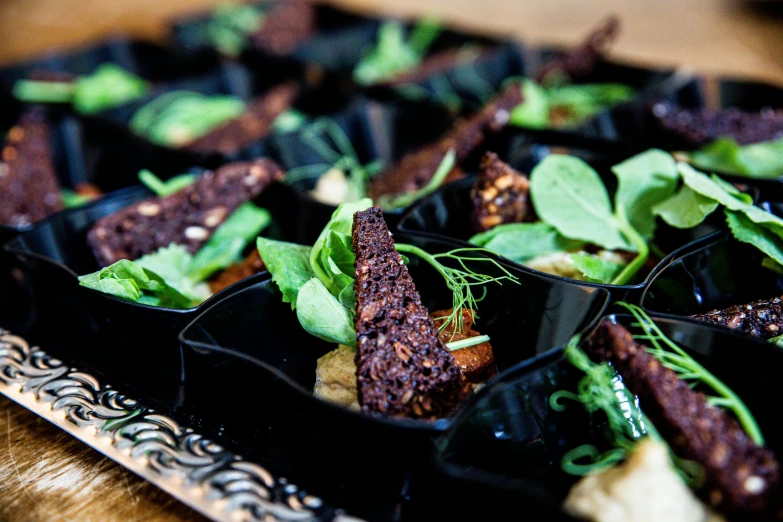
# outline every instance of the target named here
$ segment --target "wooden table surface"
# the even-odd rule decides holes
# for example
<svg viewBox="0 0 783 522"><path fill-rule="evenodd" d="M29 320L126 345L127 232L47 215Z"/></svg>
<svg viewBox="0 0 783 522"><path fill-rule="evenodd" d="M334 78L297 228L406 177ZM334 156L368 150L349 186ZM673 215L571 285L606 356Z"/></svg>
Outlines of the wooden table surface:
<svg viewBox="0 0 783 522"><path fill-rule="evenodd" d="M747 3L716 0L649 0L642 2L611 0L481 0L340 0L340 4L363 10L399 15L411 15L431 12L464 27L517 35L532 43L573 44L592 26L612 12L620 16L624 30L614 49L616 59L666 66L681 66L705 73L752 77L783 85L783 17L749 9ZM0 440L0 521L156 521L204 520L198 514L33 414L0 395ZM158 0L1 0L0 11L0 64L12 63L56 47L76 46L118 32L160 40L165 39L167 19L216 4L216 0L179 0L175 3Z"/></svg>

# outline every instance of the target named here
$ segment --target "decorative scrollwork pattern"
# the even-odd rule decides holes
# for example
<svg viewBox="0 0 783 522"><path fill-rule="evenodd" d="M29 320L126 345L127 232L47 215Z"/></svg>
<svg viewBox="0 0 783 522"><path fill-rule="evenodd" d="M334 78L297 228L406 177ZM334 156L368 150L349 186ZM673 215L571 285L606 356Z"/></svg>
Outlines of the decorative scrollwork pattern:
<svg viewBox="0 0 783 522"><path fill-rule="evenodd" d="M327 512L321 500L308 494L282 478L276 478L261 466L244 460L239 456L155 411L107 386L103 386L92 376L69 367L59 360L48 355L38 347L31 347L25 339L0 329L0 385L0 389L14 399L14 394L32 394L37 402L50 405L52 411L62 413L66 422L78 427L94 427L97 437L110 437L111 450L100 450L121 463L123 458L142 459L146 468L162 479L172 477L180 479L183 490L199 491L199 495L177 495L181 500L202 512L214 515L219 504L221 517L227 520L260 521L297 521L323 519Z"/></svg>

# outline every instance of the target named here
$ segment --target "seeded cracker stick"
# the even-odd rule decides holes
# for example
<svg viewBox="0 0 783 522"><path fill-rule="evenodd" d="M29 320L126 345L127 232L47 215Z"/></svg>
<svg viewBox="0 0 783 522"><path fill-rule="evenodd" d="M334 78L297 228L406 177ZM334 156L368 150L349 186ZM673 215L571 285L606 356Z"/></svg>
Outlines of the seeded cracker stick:
<svg viewBox="0 0 783 522"><path fill-rule="evenodd" d="M634 339L631 333L622 326L604 320L586 348L593 358L610 362L620 374L629 390L639 397L641 407L661 435L670 445L675 455L697 462L704 468L705 478L703 493L712 505L728 511L766 511L776 499L780 482L780 466L769 449L755 444L734 418L724 411L709 404L704 394L691 388L688 382L679 378L674 371L667 368Z"/></svg>
<svg viewBox="0 0 783 522"><path fill-rule="evenodd" d="M197 252L206 242L214 231L240 205L256 196L272 182L282 179L284 173L277 164L267 158L249 162L239 162L226 165L214 172L208 172L199 177L194 183L165 198L150 198L127 207L98 221L90 231L87 240L101 266L107 266L123 259L133 260L173 243L181 244L191 253Z"/></svg>
<svg viewBox="0 0 783 522"><path fill-rule="evenodd" d="M35 110L23 114L18 123L8 131L6 141L2 151L0 168L0 224L23 226L32 224L62 209L62 205L57 178L52 161L49 139L50 133L43 111Z"/></svg>
<svg viewBox="0 0 783 522"><path fill-rule="evenodd" d="M408 271L395 247L381 210L378 206L354 214L352 244L356 259L356 278L354 286L357 300L355 326L357 334L357 352L356 359L359 402L364 412L412 418L433 419L445 416L455 409L468 391L469 387L449 351L439 339L438 330L424 305Z"/></svg>
<svg viewBox="0 0 783 522"><path fill-rule="evenodd" d="M207 153L217 152L230 155L235 153L268 135L276 118L290 108L299 92L299 88L293 83L286 83L272 88L264 95L251 101L242 114L185 145L186 149Z"/></svg>
<svg viewBox="0 0 783 522"><path fill-rule="evenodd" d="M736 108L720 110L702 109L685 109L672 104L660 102L653 105L650 110L661 128L667 133L680 139L687 147L695 148L713 141L721 137L731 137L740 144L747 144L773 140L783 137L783 110L764 110L756 112L746 112Z"/></svg>
<svg viewBox="0 0 783 522"><path fill-rule="evenodd" d="M498 131L507 124L511 110L523 101L520 84L514 83L490 100L479 112L468 118L457 123L439 140L407 155L394 165L371 180L370 193L373 198L386 194L406 193L415 191L423 187L429 182L450 149L455 149L455 160L457 165L468 157L484 140L486 134L491 131Z"/></svg>
<svg viewBox="0 0 783 522"><path fill-rule="evenodd" d="M497 154L488 151L482 160L476 181L471 190L471 197L473 201L473 227L476 232L483 232L501 224L528 221L535 215L529 199L529 181L528 177L512 168L498 158Z"/></svg>
<svg viewBox="0 0 783 522"><path fill-rule="evenodd" d="M701 314L689 316L694 319L738 330L744 333L767 339L783 334L783 298L776 297L768 300L762 300L751 303L732 306L721 310L714 310Z"/></svg>

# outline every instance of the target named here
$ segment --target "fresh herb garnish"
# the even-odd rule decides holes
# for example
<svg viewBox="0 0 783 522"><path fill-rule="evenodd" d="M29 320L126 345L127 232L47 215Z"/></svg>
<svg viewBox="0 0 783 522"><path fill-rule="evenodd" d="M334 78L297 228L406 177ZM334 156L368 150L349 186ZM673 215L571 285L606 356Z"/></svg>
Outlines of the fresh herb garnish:
<svg viewBox="0 0 783 522"><path fill-rule="evenodd" d="M634 89L626 85L613 83L563 85L544 87L529 79L523 79L522 89L525 100L511 112L509 123L521 127L540 129L569 127L578 125L593 116L631 99L635 93Z"/></svg>
<svg viewBox="0 0 783 522"><path fill-rule="evenodd" d="M666 367L675 372L679 378L690 383L692 387L700 385L710 389L715 394L707 397L709 403L734 414L743 429L756 444L763 445L764 440L759 427L750 411L742 401L732 390L700 364L684 350L666 336L654 322L639 306L622 302L617 303L628 310L637 321L630 326L643 330L641 334L634 335L634 339L650 342L653 346L645 348Z"/></svg>
<svg viewBox="0 0 783 522"><path fill-rule="evenodd" d="M211 18L208 23L206 29L207 36L214 47L223 54L233 57L238 56L247 46L248 37L261 29L265 18L263 10L256 6L241 4L236 5L224 4L216 7Z"/></svg>
<svg viewBox="0 0 783 522"><path fill-rule="evenodd" d="M70 103L77 112L84 114L92 114L139 99L149 93L149 85L145 81L129 72L113 64L108 63L100 65L91 75L80 76L72 82L52 81L22 80L17 81L13 89L13 93L16 98L23 101L33 103Z"/></svg>
<svg viewBox="0 0 783 522"><path fill-rule="evenodd" d="M182 246L172 244L151 255L143 257L135 261L121 260L94 273L78 277L80 285L130 301L142 304L170 308L189 308L203 301L208 295L203 293L203 289L189 283L182 271L184 266L189 262L190 255ZM157 274L154 268L160 269L164 275Z"/></svg>
<svg viewBox="0 0 783 522"><path fill-rule="evenodd" d="M340 205L334 213L312 248L300 245L260 238L258 242L259 253L283 295L283 301L292 304L301 325L308 333L325 340L354 347L356 335L354 325L356 298L354 291L355 260L350 237L355 212L372 207L372 200L365 199ZM479 297L473 296L473 287L495 283L502 284L503 279L517 283L517 278L491 258L469 255L485 249L477 248L463 248L440 254L430 254L418 247L405 244L395 244L399 252L416 255L429 264L442 276L453 295L454 312L440 325L441 330L453 324L455 332L463 331L461 308L475 309L486 293ZM502 276L490 276L478 273L466 266L467 262L488 262L503 271ZM447 266L442 262L449 260L457 264L458 268ZM474 343L463 343L463 348Z"/></svg>
<svg viewBox="0 0 783 522"><path fill-rule="evenodd" d="M245 103L235 96L219 95L210 96L195 92L185 91L171 91L156 98L138 110L131 119L129 125L133 132L161 145L173 147L183 146L226 122L239 116L245 109Z"/></svg>
<svg viewBox="0 0 783 522"><path fill-rule="evenodd" d="M179 175L171 178L164 182L148 169L141 169L138 174L139 181L157 196L161 197L165 197L174 193L191 184L196 180L197 175L188 173Z"/></svg>
<svg viewBox="0 0 783 522"><path fill-rule="evenodd" d="M292 183L305 179L327 175L336 171L343 175L339 178L326 180L331 183L341 182L341 187L330 190L327 198L318 185L313 193L314 197L327 203L339 204L367 197L367 188L370 178L380 171L381 163L377 160L362 166L357 153L343 129L331 118L323 117L304 127L300 134L302 141L317 153L324 162L294 168L286 172L285 182Z"/></svg>
<svg viewBox="0 0 783 522"><path fill-rule="evenodd" d="M712 170L727 174L733 174L752 178L767 179L773 179L783 176L783 139L744 145L739 145L732 137L722 137L694 152L684 153L692 165L704 170Z"/></svg>
<svg viewBox="0 0 783 522"><path fill-rule="evenodd" d="M626 388L615 370L607 363L594 363L579 347L580 338L578 335L571 338L564 352L566 359L574 366L585 373L578 383L576 393L565 390L554 392L549 399L550 408L558 412L564 412L566 407L561 401L567 399L580 403L591 415L600 411L606 415L607 425L606 436L612 448L602 453L593 445L588 444L577 447L566 453L562 459L561 466L566 473L580 476L602 470L612 466L623 460L632 449L638 439L655 430L640 410L637 399ZM578 463L585 458L590 458L589 463Z"/></svg>
<svg viewBox="0 0 783 522"><path fill-rule="evenodd" d="M353 76L355 81L361 85L371 85L388 79L399 73L412 69L419 65L425 56L429 48L442 31L442 25L435 19L427 16L418 21L406 42L405 37L405 28L402 23L395 21L384 22L379 28L376 46L371 49L354 68Z"/></svg>
<svg viewBox="0 0 783 522"><path fill-rule="evenodd" d="M80 207L96 199L96 196L92 195L85 195L69 189L60 189L60 196L65 209Z"/></svg>

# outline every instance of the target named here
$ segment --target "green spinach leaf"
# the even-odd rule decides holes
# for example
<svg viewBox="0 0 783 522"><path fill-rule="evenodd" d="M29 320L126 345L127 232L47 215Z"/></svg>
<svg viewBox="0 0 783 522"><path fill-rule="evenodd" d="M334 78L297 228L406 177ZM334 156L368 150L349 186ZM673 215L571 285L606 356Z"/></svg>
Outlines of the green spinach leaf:
<svg viewBox="0 0 783 522"><path fill-rule="evenodd" d="M594 255L583 252L578 252L571 255L571 259L575 268L585 276L588 281L603 283L610 283L622 270L625 265L606 260Z"/></svg>
<svg viewBox="0 0 783 522"><path fill-rule="evenodd" d="M310 265L310 255L311 247L259 237L257 241L257 246L260 256L271 275L273 280L281 291L283 295L283 301L290 304L295 308L298 294L303 285L315 275Z"/></svg>
<svg viewBox="0 0 783 522"><path fill-rule="evenodd" d="M679 176L675 160L670 154L658 149L650 149L612 167L613 172L618 180L618 187L615 196L615 207L623 206L629 222L645 239L649 240L653 237L656 225L656 220L653 208L657 204L673 195L679 182Z"/></svg>
<svg viewBox="0 0 783 522"><path fill-rule="evenodd" d="M697 167L706 170L713 170L724 173L764 179L773 179L783 176L783 139L740 146L732 137L722 137L702 148L688 155L691 163Z"/></svg>
<svg viewBox="0 0 783 522"><path fill-rule="evenodd" d="M703 222L705 218L717 209L719 203L694 191L686 185L683 185L673 196L663 201L652 207L652 212L654 216L660 216L665 222L674 227L684 229L691 228L696 226Z"/></svg>
<svg viewBox="0 0 783 522"><path fill-rule="evenodd" d="M487 231L473 236L469 241L473 244L487 249L517 262L522 262L530 258L556 252L566 252L575 250L583 246L584 242L566 238L559 234L555 228L544 222L534 223L513 223L499 225Z"/></svg>
<svg viewBox="0 0 783 522"><path fill-rule="evenodd" d="M321 339L354 347L356 343L356 334L351 312L334 297L318 278L312 278L300 288L296 301L296 311L299 322L307 332Z"/></svg>
<svg viewBox="0 0 783 522"><path fill-rule="evenodd" d="M587 163L576 157L552 154L548 156L532 170L530 182L530 193L537 215L544 221L551 225L562 235L568 238L589 242L610 250L621 249L631 251L637 250L623 236L620 231L624 226L614 217L608 194L599 176Z"/></svg>

